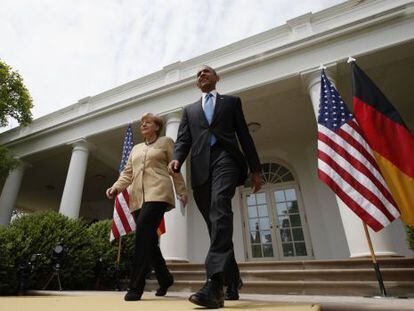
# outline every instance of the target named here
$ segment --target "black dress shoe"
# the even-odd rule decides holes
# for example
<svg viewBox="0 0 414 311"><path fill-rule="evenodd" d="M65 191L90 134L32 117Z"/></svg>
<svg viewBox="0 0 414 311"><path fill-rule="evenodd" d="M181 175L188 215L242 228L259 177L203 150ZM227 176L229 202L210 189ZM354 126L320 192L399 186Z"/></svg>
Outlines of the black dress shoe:
<svg viewBox="0 0 414 311"><path fill-rule="evenodd" d="M197 305L212 309L215 309L224 307L224 301L223 284L221 280L213 279L209 279L203 287L197 292L189 297L189 301Z"/></svg>
<svg viewBox="0 0 414 311"><path fill-rule="evenodd" d="M124 300L127 301L136 301L140 300L143 293L142 291L136 290L128 290L125 296L124 295Z"/></svg>
<svg viewBox="0 0 414 311"><path fill-rule="evenodd" d="M160 285L160 286L156 291L155 296L165 296L168 290L168 288L174 284L174 279L172 275L171 275L170 279L164 284Z"/></svg>
<svg viewBox="0 0 414 311"><path fill-rule="evenodd" d="M240 278L238 282L239 283L232 283L227 287L225 295L225 300L239 300L239 295L238 291L242 288L243 284L242 280Z"/></svg>

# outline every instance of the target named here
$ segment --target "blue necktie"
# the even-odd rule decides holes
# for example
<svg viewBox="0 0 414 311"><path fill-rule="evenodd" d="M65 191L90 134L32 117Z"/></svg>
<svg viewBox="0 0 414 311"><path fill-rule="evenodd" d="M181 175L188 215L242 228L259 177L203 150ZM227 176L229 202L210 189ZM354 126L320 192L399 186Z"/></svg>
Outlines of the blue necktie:
<svg viewBox="0 0 414 311"><path fill-rule="evenodd" d="M211 124L213 116L214 111L213 98L212 100L213 94L209 93L205 95L204 110L205 115L207 120L209 124ZM211 137L210 146L214 145L217 140L215 136L212 133Z"/></svg>

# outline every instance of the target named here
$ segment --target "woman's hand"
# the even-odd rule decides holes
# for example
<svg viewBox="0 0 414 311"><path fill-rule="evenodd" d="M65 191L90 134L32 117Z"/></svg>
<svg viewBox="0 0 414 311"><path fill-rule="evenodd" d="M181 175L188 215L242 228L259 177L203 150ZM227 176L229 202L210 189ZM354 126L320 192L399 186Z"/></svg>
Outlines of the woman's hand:
<svg viewBox="0 0 414 311"><path fill-rule="evenodd" d="M188 203L188 196L185 194L178 197L178 198L181 202L183 206L183 207L187 207L186 206Z"/></svg>
<svg viewBox="0 0 414 311"><path fill-rule="evenodd" d="M106 191L106 195L108 199L112 199L117 195L117 191L116 188L112 187L108 188Z"/></svg>

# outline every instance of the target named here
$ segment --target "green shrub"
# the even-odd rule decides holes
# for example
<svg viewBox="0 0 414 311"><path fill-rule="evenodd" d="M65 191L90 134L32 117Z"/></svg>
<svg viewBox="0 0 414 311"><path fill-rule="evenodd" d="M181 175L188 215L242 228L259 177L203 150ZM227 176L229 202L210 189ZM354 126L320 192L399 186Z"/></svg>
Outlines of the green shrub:
<svg viewBox="0 0 414 311"><path fill-rule="evenodd" d="M18 281L17 270L15 267L15 259L16 257L13 252L14 245L12 241L13 241L10 235L10 231L5 228L0 227L0 294L13 294L17 291L18 285Z"/></svg>
<svg viewBox="0 0 414 311"><path fill-rule="evenodd" d="M410 248L413 252L414 250L414 228L409 226L405 227L407 228L407 238L409 245Z"/></svg>
<svg viewBox="0 0 414 311"><path fill-rule="evenodd" d="M28 284L28 288L33 289L42 289L53 272L54 263L52 259L52 250L57 245L62 243L65 247L65 255L61 263L60 276L63 289L81 289L88 288L93 281L94 274L93 269L97 259L92 250L91 243L91 239L86 225L82 220L76 219L70 219L64 215L53 212L40 212L31 214L25 215L13 221L7 230L11 240L8 244L11 250L15 257L14 264L15 270L21 262L26 261L35 253L42 254L38 262L37 268ZM48 288L57 288L56 278Z"/></svg>
<svg viewBox="0 0 414 311"><path fill-rule="evenodd" d="M55 212L38 212L24 215L15 220L6 228L0 228L0 294L14 294L18 291L19 281L19 265L28 262L32 255L37 253L41 254L38 258L36 267L27 284L27 289L42 289L54 272L55 262L52 258L52 249L60 244L64 245L66 252L61 261L60 276L63 289L67 290L74 289L115 289L116 282L115 269L118 250L118 241L109 242L110 231L112 220L106 220L97 222L88 227L81 219L71 219ZM121 259L118 275L119 280L128 278L130 271L130 261L133 254L135 234L130 234L122 238ZM58 289L57 279L55 277L47 289Z"/></svg>
<svg viewBox="0 0 414 311"><path fill-rule="evenodd" d="M95 267L96 276L99 281L100 289L111 289L115 288L116 278L115 272L117 255L118 253L118 240L110 242L109 237L112 220L103 220L105 221L100 221L93 224L87 229L91 238L91 243L92 251L100 261L98 266ZM121 255L118 278L121 279L129 278L130 268L130 262L133 254L134 242L134 232L126 236L122 237Z"/></svg>

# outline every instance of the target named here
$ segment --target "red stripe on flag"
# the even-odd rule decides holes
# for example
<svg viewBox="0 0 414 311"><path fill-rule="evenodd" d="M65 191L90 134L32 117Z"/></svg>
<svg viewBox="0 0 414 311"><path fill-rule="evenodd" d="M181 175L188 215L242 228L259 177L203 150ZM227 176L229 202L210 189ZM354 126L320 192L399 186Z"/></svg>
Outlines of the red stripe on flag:
<svg viewBox="0 0 414 311"><path fill-rule="evenodd" d="M337 130L337 134L341 137L349 144L361 153L364 158L368 161L369 161L372 166L377 167L379 167L378 166L375 159L372 154L371 154L361 145L362 144L345 131L342 129ZM352 122L348 122L348 126L349 124L354 129L355 123L351 121ZM363 137L362 134L361 137Z"/></svg>
<svg viewBox="0 0 414 311"><path fill-rule="evenodd" d="M339 145L324 134L319 132L318 135L318 139L324 142L333 149L335 150L335 152L341 156L351 164L352 166L363 174L374 183L374 184L386 199L392 204L396 207L396 204L392 196L388 190L374 175L364 164L357 159L351 154L343 147ZM380 175L380 170L373 158L369 153L365 151L364 158L371 163L371 164L378 172ZM365 150L356 140L351 137L353 140L353 146L358 145ZM348 137L341 137L348 142ZM344 133L349 136L345 131Z"/></svg>
<svg viewBox="0 0 414 311"><path fill-rule="evenodd" d="M115 200L115 201L117 212L119 217L126 232L127 233L131 231L133 231L132 230L129 224L126 216L124 212L118 199L117 197ZM124 193L121 194L124 195Z"/></svg>
<svg viewBox="0 0 414 311"><path fill-rule="evenodd" d="M357 180L355 179L353 175L346 171L340 166L338 165L336 161L327 155L327 154L320 150L318 150L318 158L326 163L343 179L347 182L360 194L371 203L387 217L391 223L395 218L387 209L380 199L370 190L363 185ZM353 165L355 163L350 163Z"/></svg>
<svg viewBox="0 0 414 311"><path fill-rule="evenodd" d="M126 189L122 192L123 194L123 195L125 202L126 202L128 207L129 207L129 194L128 189Z"/></svg>
<svg viewBox="0 0 414 311"><path fill-rule="evenodd" d="M319 169L318 170L318 174L320 179L328 185L342 201L368 225L376 232L377 232L383 228L382 224L380 223L363 209L344 192L329 176Z"/></svg>
<svg viewBox="0 0 414 311"><path fill-rule="evenodd" d="M114 236L114 240L115 239L119 238L120 234L117 227L115 222L113 220L111 228L113 236Z"/></svg>
<svg viewBox="0 0 414 311"><path fill-rule="evenodd" d="M365 139L369 142L371 148L380 154L391 162L406 174L414 178L414 166L413 162L414 148L414 136L403 126L393 121L371 106L358 98L354 96L354 114L364 134Z"/></svg>

